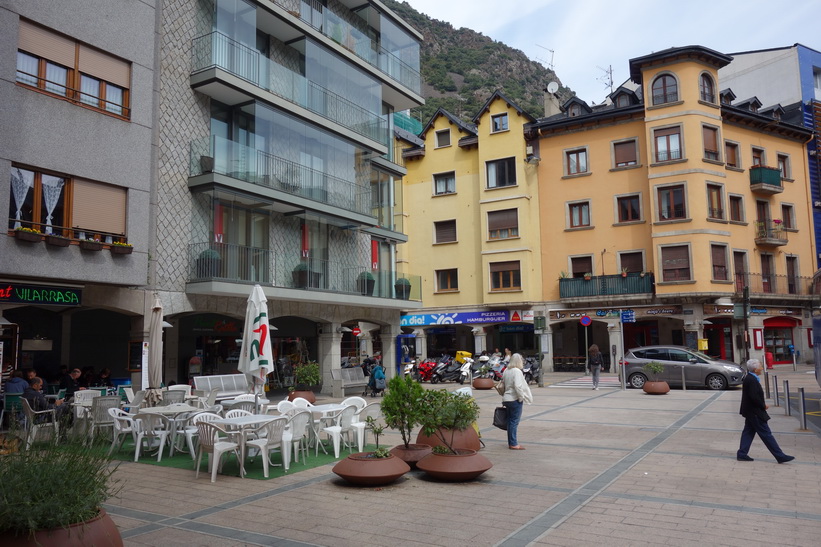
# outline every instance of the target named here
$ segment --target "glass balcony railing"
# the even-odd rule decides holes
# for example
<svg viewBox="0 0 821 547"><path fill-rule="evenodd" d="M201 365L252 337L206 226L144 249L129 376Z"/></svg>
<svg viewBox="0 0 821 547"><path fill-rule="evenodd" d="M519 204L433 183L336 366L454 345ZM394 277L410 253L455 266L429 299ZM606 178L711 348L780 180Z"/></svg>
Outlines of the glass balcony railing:
<svg viewBox="0 0 821 547"><path fill-rule="evenodd" d="M194 243L189 245L189 282L219 281L250 284L257 283L278 287L332 292L401 300L421 300L421 276L373 269L367 266L353 266L332 261L314 259L300 260L296 251L293 259L284 259L281 253L276 255L269 249L218 243ZM401 278L407 280L407 284L396 281Z"/></svg>
<svg viewBox="0 0 821 547"><path fill-rule="evenodd" d="M213 136L191 141L189 173L191 177L209 173L216 173L268 188L279 190L361 214L372 216L370 187L321 172L273 155L223 138Z"/></svg>
<svg viewBox="0 0 821 547"><path fill-rule="evenodd" d="M643 276L638 273L628 273L626 277L619 275L594 276L589 279L581 278L563 278L559 280L560 298L575 298L609 296L621 296L635 294L653 293L654 280L653 274L647 273Z"/></svg>
<svg viewBox="0 0 821 547"><path fill-rule="evenodd" d="M388 123L382 116L361 107L353 102L310 81L305 77L263 56L257 51L236 41L221 33L213 32L194 39L192 45L192 73L214 67L219 68L252 84L335 123L343 126L362 136L388 146Z"/></svg>

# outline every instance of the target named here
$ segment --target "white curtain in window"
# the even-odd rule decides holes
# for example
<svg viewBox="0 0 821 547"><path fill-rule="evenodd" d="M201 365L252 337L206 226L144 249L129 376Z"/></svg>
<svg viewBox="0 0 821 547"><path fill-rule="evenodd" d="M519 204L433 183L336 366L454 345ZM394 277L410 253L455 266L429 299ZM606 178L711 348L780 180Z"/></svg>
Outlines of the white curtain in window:
<svg viewBox="0 0 821 547"><path fill-rule="evenodd" d="M42 189L44 201L47 211L45 233L52 234L52 215L60 199L65 182L63 178L42 174Z"/></svg>
<svg viewBox="0 0 821 547"><path fill-rule="evenodd" d="M67 80L67 69L61 66L50 63L47 63L46 70L46 80L45 89L49 92L62 95L66 95L66 89L65 84Z"/></svg>
<svg viewBox="0 0 821 547"><path fill-rule="evenodd" d="M99 80L90 77L82 74L81 81L81 103L97 106L99 104L100 86Z"/></svg>
<svg viewBox="0 0 821 547"><path fill-rule="evenodd" d="M21 227L21 209L29 191L33 187L34 179L34 172L13 168L11 174L11 180L12 190L16 206L16 212L14 229Z"/></svg>
<svg viewBox="0 0 821 547"><path fill-rule="evenodd" d="M497 185L497 164L493 162L489 162L487 165L487 188L495 188Z"/></svg>
<svg viewBox="0 0 821 547"><path fill-rule="evenodd" d="M18 51L17 58L17 81L28 85L37 86L38 64L38 60L37 58Z"/></svg>

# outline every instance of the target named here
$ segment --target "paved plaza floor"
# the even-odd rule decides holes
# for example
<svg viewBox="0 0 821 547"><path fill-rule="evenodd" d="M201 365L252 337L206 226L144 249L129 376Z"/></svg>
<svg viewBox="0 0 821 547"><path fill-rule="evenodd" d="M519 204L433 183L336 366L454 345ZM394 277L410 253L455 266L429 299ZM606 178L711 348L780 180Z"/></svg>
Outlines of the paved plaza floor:
<svg viewBox="0 0 821 547"><path fill-rule="evenodd" d="M219 475L215 484L203 472L196 481L193 471L123 462L115 476L122 480L122 491L105 506L120 528L127 546L236 546L243 545L406 546L563 545L818 545L821 540L821 441L813 423L810 430L801 430L795 409L790 417L770 400L771 427L785 452L797 460L779 466L757 438L750 452L755 462L738 462L735 457L744 420L738 413L741 391L675 390L664 396L651 396L634 389L620 390L613 375L604 375L608 385L595 392L577 373L545 374L545 388L533 387L534 404L525 407L518 437L525 451L509 451L504 432L491 426L492 410L501 400L494 390L473 392L483 411L479 423L486 447L481 451L495 466L476 481L465 483L436 483L415 470L392 485L380 488L352 487L339 480L328 465L302 471L296 462L287 476L265 481ZM817 399L818 386L809 366L776 366L779 383L788 378L792 390L803 387ZM391 433L383 444L399 444L398 434Z"/></svg>

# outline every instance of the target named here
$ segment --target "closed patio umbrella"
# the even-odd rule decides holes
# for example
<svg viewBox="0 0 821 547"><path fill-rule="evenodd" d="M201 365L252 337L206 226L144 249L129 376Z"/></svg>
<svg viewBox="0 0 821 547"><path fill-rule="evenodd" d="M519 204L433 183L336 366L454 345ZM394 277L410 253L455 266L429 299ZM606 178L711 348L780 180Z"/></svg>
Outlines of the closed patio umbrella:
<svg viewBox="0 0 821 547"><path fill-rule="evenodd" d="M263 393L262 386L264 385L267 374L273 370L274 366L270 337L267 299L260 285L256 284L248 298L238 370L248 376L249 383L255 394Z"/></svg>
<svg viewBox="0 0 821 547"><path fill-rule="evenodd" d="M161 390L162 378L163 328L163 306L158 296L153 304L150 322L149 333L148 374L148 388L145 393L145 400L148 406L156 406L162 399L162 394Z"/></svg>

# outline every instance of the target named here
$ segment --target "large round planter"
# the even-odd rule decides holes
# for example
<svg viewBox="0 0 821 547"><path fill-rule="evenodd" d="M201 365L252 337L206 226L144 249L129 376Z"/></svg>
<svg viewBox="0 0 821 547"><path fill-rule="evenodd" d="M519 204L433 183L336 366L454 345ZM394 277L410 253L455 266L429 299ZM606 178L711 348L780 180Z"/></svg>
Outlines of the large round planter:
<svg viewBox="0 0 821 547"><path fill-rule="evenodd" d="M666 381L648 381L643 384L643 389L645 393L657 395L669 393L670 388Z"/></svg>
<svg viewBox="0 0 821 547"><path fill-rule="evenodd" d="M464 449L477 451L481 449L481 445L478 434L474 427L469 427L462 431L457 431L453 432L453 439L452 443L454 449ZM426 444L432 447L439 446L446 446L441 441L437 435L429 436L425 435L423 431L420 431L416 440L416 444ZM451 440L451 430L446 430L444 433L445 438Z"/></svg>
<svg viewBox="0 0 821 547"><path fill-rule="evenodd" d="M416 469L418 461L419 461L431 453L432 447L426 444L409 444L407 449L404 444L402 444L395 447L390 450L391 454L399 458L409 465L411 469Z"/></svg>
<svg viewBox="0 0 821 547"><path fill-rule="evenodd" d="M448 481L468 481L476 478L488 470L494 465L485 457L472 450L459 449L457 454L440 454L432 453L418 462L417 467L436 479Z"/></svg>
<svg viewBox="0 0 821 547"><path fill-rule="evenodd" d="M491 378L475 378L472 383L472 388L479 390L486 390L493 389L495 384L494 380Z"/></svg>
<svg viewBox="0 0 821 547"><path fill-rule="evenodd" d="M7 547L84 547L88 546L103 547L123 547L123 541L117 526L102 508L98 516L89 521L72 525L67 528L59 528L38 531L31 535L14 536L7 534L0 534L0 545Z"/></svg>
<svg viewBox="0 0 821 547"><path fill-rule="evenodd" d="M289 393L288 398L289 401L292 401L297 398L301 398L306 399L309 403L313 404L317 401L315 395L313 391L306 391L296 390Z"/></svg>
<svg viewBox="0 0 821 547"><path fill-rule="evenodd" d="M392 483L410 470L409 465L399 458L393 455L386 458L372 458L372 452L362 452L353 454L342 460L333 467L332 471L343 479L353 484L368 486L377 486Z"/></svg>

